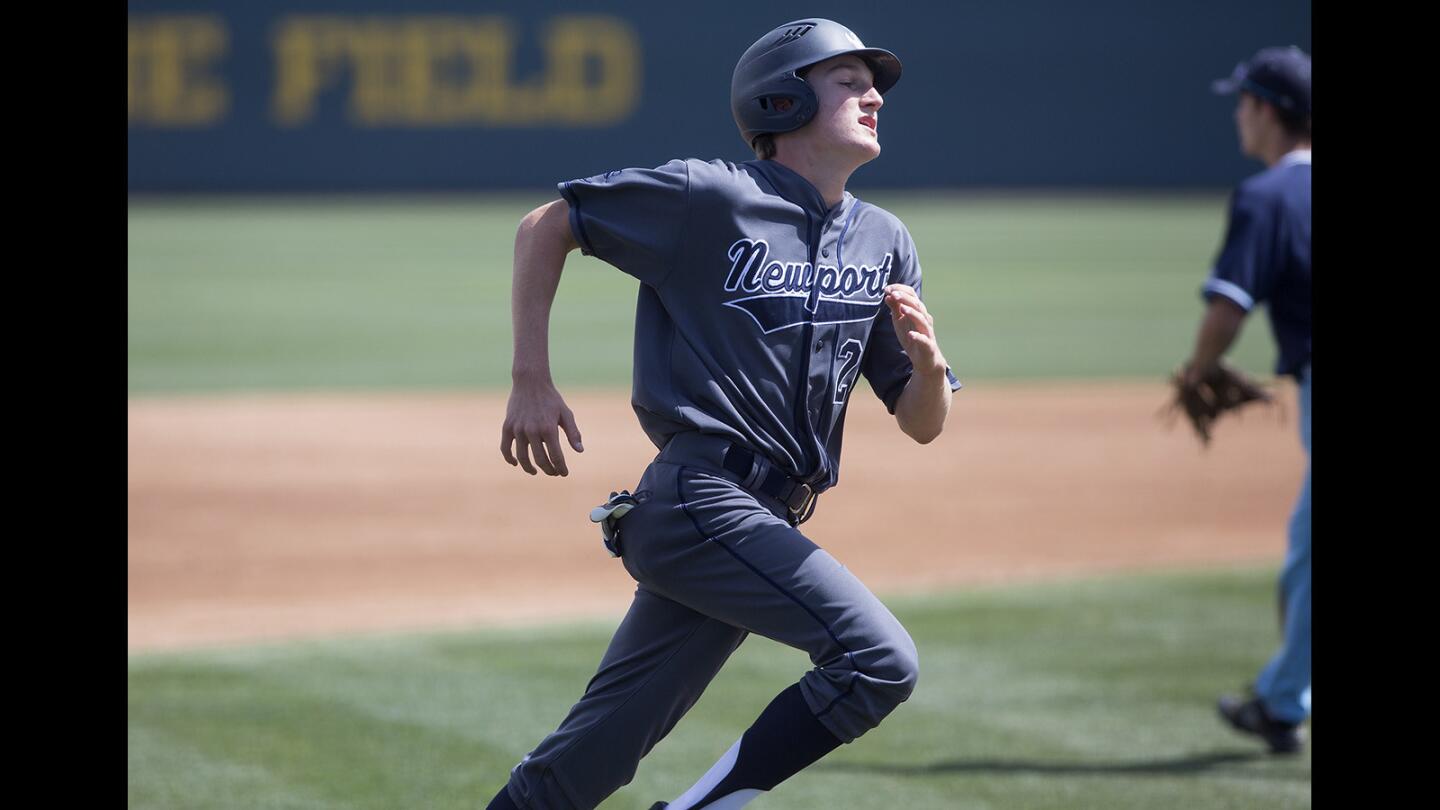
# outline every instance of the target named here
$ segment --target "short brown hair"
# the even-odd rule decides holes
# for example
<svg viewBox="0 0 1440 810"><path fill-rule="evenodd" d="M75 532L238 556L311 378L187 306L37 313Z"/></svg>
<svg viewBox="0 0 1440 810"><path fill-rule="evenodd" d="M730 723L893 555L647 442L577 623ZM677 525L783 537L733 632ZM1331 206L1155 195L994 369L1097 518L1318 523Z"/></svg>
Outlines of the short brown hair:
<svg viewBox="0 0 1440 810"><path fill-rule="evenodd" d="M1267 106L1274 111L1278 122L1287 136L1310 138L1312 126L1310 114L1284 108L1270 99L1250 91L1241 89L1241 93L1253 99L1256 103Z"/></svg>
<svg viewBox="0 0 1440 810"><path fill-rule="evenodd" d="M1289 136L1311 138L1311 117L1307 114L1301 114L1285 110L1277 106L1275 108L1279 122Z"/></svg>
<svg viewBox="0 0 1440 810"><path fill-rule="evenodd" d="M752 147L758 159L763 160L773 159L776 154L775 137L773 133L764 133L757 136L752 143Z"/></svg>

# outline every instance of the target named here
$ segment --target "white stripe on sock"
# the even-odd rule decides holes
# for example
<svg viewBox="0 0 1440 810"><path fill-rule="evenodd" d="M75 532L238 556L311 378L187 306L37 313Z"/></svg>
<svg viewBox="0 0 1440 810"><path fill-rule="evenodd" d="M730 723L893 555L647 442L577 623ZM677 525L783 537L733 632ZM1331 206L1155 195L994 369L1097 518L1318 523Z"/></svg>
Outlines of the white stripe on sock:
<svg viewBox="0 0 1440 810"><path fill-rule="evenodd" d="M719 784L732 770L738 757L742 740L737 740L723 756L688 790L669 804L667 810L689 810ZM707 805L706 809L727 810L740 807L763 791L748 789L729 794L718 801ZM732 798L736 798L739 803L731 803Z"/></svg>

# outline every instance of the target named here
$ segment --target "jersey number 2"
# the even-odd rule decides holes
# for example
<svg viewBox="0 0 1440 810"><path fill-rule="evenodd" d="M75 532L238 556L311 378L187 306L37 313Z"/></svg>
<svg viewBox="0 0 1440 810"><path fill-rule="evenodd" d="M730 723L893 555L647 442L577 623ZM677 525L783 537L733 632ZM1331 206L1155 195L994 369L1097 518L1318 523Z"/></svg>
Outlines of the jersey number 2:
<svg viewBox="0 0 1440 810"><path fill-rule="evenodd" d="M846 398L858 374L860 360L863 350L863 344L859 340L851 338L846 341L837 352L836 389L834 400L834 404L839 405L845 404Z"/></svg>

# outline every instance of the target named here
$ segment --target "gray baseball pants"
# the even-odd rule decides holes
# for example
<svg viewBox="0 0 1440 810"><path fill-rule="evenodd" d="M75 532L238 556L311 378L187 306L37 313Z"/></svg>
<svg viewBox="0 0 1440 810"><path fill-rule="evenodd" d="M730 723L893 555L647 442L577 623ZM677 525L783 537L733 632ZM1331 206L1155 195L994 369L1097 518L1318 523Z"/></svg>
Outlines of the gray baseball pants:
<svg viewBox="0 0 1440 810"><path fill-rule="evenodd" d="M918 677L917 651L911 638L891 612L841 564L789 524L784 504L740 487L738 477L721 466L726 441L697 433L683 433L673 439L644 473L635 493L642 502L619 521L622 562L638 584L633 602L585 692L560 725L512 770L508 790L517 805L534 810L590 810L633 778L639 761L675 726L750 632L807 652L815 665L799 682L809 709L839 740L848 743L874 727L912 693Z"/></svg>

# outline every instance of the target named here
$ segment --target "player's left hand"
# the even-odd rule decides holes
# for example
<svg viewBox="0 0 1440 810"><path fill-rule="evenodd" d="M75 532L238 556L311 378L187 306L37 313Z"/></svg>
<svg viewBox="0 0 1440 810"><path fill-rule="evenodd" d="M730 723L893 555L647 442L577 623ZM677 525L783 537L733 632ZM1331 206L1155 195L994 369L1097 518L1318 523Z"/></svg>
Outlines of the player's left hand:
<svg viewBox="0 0 1440 810"><path fill-rule="evenodd" d="M944 374L948 365L939 347L934 328L934 321L916 291L911 286L900 284L890 284L885 289L884 301L890 310L894 329L916 372L924 376Z"/></svg>
<svg viewBox="0 0 1440 810"><path fill-rule="evenodd" d="M1172 400L1162 413L1172 424L1181 414L1188 420L1203 445L1209 445L1213 424L1225 413L1239 409L1253 402L1275 403L1273 394L1243 372L1221 361L1202 366L1189 361L1171 376Z"/></svg>

